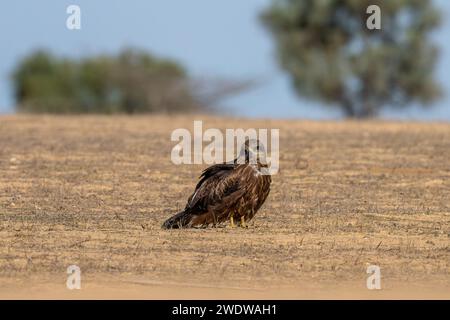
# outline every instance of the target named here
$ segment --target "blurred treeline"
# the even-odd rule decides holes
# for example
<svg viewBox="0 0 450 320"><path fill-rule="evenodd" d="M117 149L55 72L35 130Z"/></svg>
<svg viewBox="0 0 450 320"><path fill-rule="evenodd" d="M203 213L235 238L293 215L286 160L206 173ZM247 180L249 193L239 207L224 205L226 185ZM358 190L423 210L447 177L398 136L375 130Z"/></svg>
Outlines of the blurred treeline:
<svg viewBox="0 0 450 320"><path fill-rule="evenodd" d="M184 68L179 64L171 60L158 58L146 52L134 49L126 49L117 55L100 55L77 60L57 57L46 51L38 51L23 59L14 72L13 76L18 111L38 113L148 113L152 112L165 113L201 111L206 111L219 100L246 88L248 83L240 82L232 82L212 80L206 81L191 79Z"/></svg>
<svg viewBox="0 0 450 320"><path fill-rule="evenodd" d="M433 0L403 0L393 1L371 0L274 0L261 14L262 23L268 30L276 46L277 57L281 69L289 75L293 88L299 96L341 109L346 117L364 118L377 116L383 108L406 108L414 104L428 106L439 98L442 92L434 73L439 51L431 36L441 22L441 15ZM14 73L15 92L18 111L60 113L105 113L184 112L212 110L221 99L247 89L256 83L252 81L230 81L214 79L193 79L182 66L171 60L158 58L144 51L127 49L116 55L88 57L80 60L60 58L44 51L34 53L22 60ZM380 27L375 29L369 28L366 23L371 16L368 7L378 6Z"/></svg>

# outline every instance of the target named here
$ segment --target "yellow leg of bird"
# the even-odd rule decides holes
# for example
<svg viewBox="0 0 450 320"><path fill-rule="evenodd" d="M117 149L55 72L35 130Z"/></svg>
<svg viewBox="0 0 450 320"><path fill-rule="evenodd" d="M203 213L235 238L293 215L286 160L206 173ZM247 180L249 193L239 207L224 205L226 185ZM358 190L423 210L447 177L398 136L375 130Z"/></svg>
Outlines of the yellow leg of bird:
<svg viewBox="0 0 450 320"><path fill-rule="evenodd" d="M241 218L241 224L240 224L242 228L247 228L246 221L245 223L245 218L243 215Z"/></svg>
<svg viewBox="0 0 450 320"><path fill-rule="evenodd" d="M236 225L235 226L233 215L231 215L230 218L230 224L233 229Z"/></svg>

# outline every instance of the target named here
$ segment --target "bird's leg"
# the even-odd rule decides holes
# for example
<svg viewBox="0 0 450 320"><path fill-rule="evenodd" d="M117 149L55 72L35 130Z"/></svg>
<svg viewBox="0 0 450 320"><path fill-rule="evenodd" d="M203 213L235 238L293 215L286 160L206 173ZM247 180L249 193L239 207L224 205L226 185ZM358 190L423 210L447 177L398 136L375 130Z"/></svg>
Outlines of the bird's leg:
<svg viewBox="0 0 450 320"><path fill-rule="evenodd" d="M248 226L246 225L245 218L244 216L241 216L241 219L240 224L242 228L247 228Z"/></svg>
<svg viewBox="0 0 450 320"><path fill-rule="evenodd" d="M230 224L233 229L236 225L235 226L233 215L231 215L230 218Z"/></svg>

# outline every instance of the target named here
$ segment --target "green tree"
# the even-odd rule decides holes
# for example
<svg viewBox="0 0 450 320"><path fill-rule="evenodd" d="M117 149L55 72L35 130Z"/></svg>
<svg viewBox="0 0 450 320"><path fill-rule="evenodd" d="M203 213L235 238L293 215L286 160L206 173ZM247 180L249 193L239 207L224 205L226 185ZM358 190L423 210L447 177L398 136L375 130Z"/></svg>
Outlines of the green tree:
<svg viewBox="0 0 450 320"><path fill-rule="evenodd" d="M170 60L157 58L143 51L127 49L116 56L102 56L90 57L79 60L73 60L56 57L45 51L38 51L25 58L18 66L13 74L16 98L19 111L42 113L112 113L179 112L195 111L205 108L196 96L186 72L181 66Z"/></svg>
<svg viewBox="0 0 450 320"><path fill-rule="evenodd" d="M323 102L341 108L347 116L361 118L374 116L384 107L405 107L416 101L425 106L440 96L440 87L433 78L433 69L437 58L438 50L430 41L429 33L439 25L440 15L430 0L398 0L394 1L368 0L275 0L271 6L264 11L261 17L275 39L280 64L282 68L290 74L296 92L301 96ZM366 20L370 15L365 12L370 5L378 5L381 9L382 24L380 30L369 30L366 26Z"/></svg>

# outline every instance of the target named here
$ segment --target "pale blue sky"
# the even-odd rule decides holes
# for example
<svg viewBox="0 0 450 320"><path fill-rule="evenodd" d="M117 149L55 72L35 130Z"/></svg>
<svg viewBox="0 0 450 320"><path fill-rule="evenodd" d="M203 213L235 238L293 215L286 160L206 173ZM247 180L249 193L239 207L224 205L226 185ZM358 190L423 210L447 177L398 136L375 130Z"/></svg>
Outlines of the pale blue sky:
<svg viewBox="0 0 450 320"><path fill-rule="evenodd" d="M252 91L224 102L226 106L236 114L245 116L286 118L295 117L318 119L341 117L339 111L306 101L298 99L291 88L287 76L277 67L273 43L258 19L259 12L269 4L271 0L196 0L192 1L178 0L132 0L128 1L112 0L43 0L37 1L12 0L3 2L0 6L0 113L13 112L13 100L9 77L13 67L21 57L38 48L50 48L55 54L76 57L106 52L114 53L124 46L132 46L147 49L156 54L173 58L184 64L193 76L205 75L239 79L256 78L266 79L264 84ZM431 109L413 108L399 112L384 112L383 117L407 119L443 120L450 121L449 93L450 89L450 45L448 38L450 23L446 18L450 12L450 1L436 0L436 4L442 9L444 19L442 28L435 35L436 42L441 46L441 57L438 65L437 76L446 91L446 96ZM65 28L66 7L71 4L80 5L82 12L82 31L70 31Z"/></svg>

